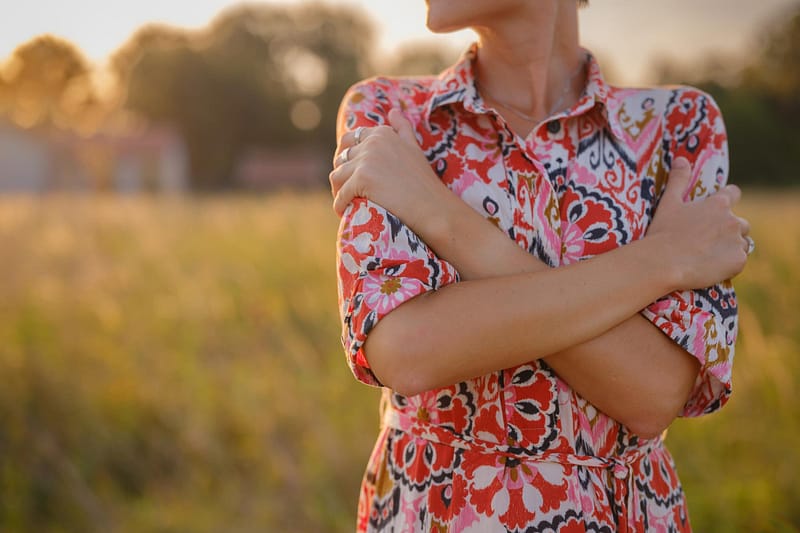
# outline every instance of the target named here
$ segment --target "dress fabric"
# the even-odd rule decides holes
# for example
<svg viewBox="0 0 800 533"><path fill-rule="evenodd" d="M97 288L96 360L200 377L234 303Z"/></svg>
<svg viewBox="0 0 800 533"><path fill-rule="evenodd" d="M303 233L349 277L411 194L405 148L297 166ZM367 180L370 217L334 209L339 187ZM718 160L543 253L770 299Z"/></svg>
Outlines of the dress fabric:
<svg viewBox="0 0 800 533"><path fill-rule="evenodd" d="M357 531L461 531L482 532L597 531L691 531L684 496L671 456L660 438L642 439L586 401L540 359L411 397L383 388L381 429L361 485ZM388 123L388 110L398 107L415 127L418 141L437 176L457 195L521 247L554 269L602 253L644 237L674 158L683 155L692 163L693 177L688 198L706 196L726 184L728 173L727 139L720 111L710 96L692 87L618 88L606 84L595 58L588 53L587 84L578 103L537 126L525 140L514 134L500 116L483 102L474 83L473 66L479 48L473 43L457 63L437 76L368 79L351 86L340 106L338 133ZM366 198L355 198L341 218L337 243L338 289L344 351L355 378L367 384L381 387L361 349L369 333L383 317L413 297L460 281L456 268L441 258L395 216ZM706 289L671 293L648 306L640 313L701 363L701 370L681 416L694 417L720 409L731 393L731 371L737 327L737 303L729 281Z"/></svg>

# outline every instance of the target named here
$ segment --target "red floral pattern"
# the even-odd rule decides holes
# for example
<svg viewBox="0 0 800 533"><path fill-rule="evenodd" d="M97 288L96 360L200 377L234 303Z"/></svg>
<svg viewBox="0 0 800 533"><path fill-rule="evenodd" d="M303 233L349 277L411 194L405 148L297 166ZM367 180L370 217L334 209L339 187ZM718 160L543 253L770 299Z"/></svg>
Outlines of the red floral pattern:
<svg viewBox="0 0 800 533"><path fill-rule="evenodd" d="M384 422L364 478L359 505L358 531L686 531L690 530L683 493L671 457L660 439L642 440L579 396L541 360L407 398L384 388ZM643 238L675 157L688 157L694 170L691 199L707 195L726 183L728 171L726 134L719 110L709 95L690 87L629 89L607 86L593 57L589 59L587 85L579 102L537 127L525 140L514 134L499 115L483 103L476 89L472 69L477 47L473 45L457 64L436 77L366 79L350 88L340 108L339 132L387 123L388 110L397 106L411 121L432 168L447 186L523 248L554 268L590 257ZM345 354L357 380L380 386L361 349L371 329L388 313L415 296L460 281L456 269L437 255L395 216L367 199L355 198L341 220L337 250L339 299ZM642 314L702 363L701 371L682 416L698 416L718 409L728 400L737 322L736 298L729 282L703 290L675 292L644 308Z"/></svg>

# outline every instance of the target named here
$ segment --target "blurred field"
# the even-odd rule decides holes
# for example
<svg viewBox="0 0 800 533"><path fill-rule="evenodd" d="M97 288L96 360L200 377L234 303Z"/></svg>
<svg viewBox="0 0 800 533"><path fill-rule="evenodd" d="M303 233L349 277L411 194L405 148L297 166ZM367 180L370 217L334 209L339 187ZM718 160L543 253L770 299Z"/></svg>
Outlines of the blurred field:
<svg viewBox="0 0 800 533"><path fill-rule="evenodd" d="M377 392L354 382L346 367L339 342L334 263L336 220L326 193L303 195L286 193L268 197L130 198L102 197L0 198L0 376L0 532L159 532L352 531L359 481L377 430ZM736 284L742 309L733 398L722 412L702 419L676 421L668 439L689 497L691 517L697 532L800 531L800 393L800 320L800 194L747 194L741 212L752 219L758 250Z"/></svg>

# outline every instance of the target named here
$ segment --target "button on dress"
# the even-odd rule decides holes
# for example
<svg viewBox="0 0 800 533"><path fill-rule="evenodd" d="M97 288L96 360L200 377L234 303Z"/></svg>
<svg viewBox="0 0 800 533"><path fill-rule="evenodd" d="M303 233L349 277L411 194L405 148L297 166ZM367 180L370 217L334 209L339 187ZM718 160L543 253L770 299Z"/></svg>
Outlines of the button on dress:
<svg viewBox="0 0 800 533"><path fill-rule="evenodd" d="M427 532L431 531L512 532L565 531L690 531L686 503L673 460L660 437L644 440L585 400L540 359L411 397L383 388L381 429L363 479L358 510L357 531ZM483 102L476 88L473 67L479 48L473 43L457 63L437 76L403 78L375 77L357 83L344 95L339 114L338 133L387 123L390 108L399 108L415 127L420 145L437 176L459 197L529 253L555 269L608 251L644 237L675 157L685 156L693 166L689 199L711 194L726 183L728 174L727 137L720 112L710 95L691 87L620 88L607 85L595 59L588 51L587 84L577 104L540 124L524 139L513 133L500 116ZM337 241L338 291L344 353L356 379L380 387L361 348L370 332L383 317L416 295L460 281L456 267L442 259L394 215L368 199L355 198L342 216ZM640 313L700 362L701 369L681 416L695 417L718 410L731 394L731 372L737 328L737 302L730 282L703 289L669 293Z"/></svg>

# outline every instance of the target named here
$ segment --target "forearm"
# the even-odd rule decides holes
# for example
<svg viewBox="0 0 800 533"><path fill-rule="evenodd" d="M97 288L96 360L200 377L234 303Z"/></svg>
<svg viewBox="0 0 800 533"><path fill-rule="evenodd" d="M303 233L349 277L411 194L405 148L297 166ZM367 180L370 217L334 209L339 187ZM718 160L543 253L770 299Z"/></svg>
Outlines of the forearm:
<svg viewBox="0 0 800 533"><path fill-rule="evenodd" d="M688 397L699 367L698 362L636 311L622 323L594 338L545 357L545 361L575 390L602 411L643 435L657 433L677 415ZM439 226L429 225L431 229L425 235L425 240L431 247L454 265L463 279L470 280L549 270L545 264L521 248L461 200L453 196L453 202L443 201L445 215L438 219Z"/></svg>
<svg viewBox="0 0 800 533"><path fill-rule="evenodd" d="M699 362L638 313L608 332L591 340L545 358L549 366L576 391L599 409L643 437L652 437L662 432L681 411L690 393L699 370Z"/></svg>
<svg viewBox="0 0 800 533"><path fill-rule="evenodd" d="M516 366L590 340L619 324L662 294L671 291L672 273L666 270L657 241L643 240L583 262L555 269L463 281L419 296L405 303L383 318L368 336L364 350L375 374L385 383L402 393L409 394L454 383L504 368Z"/></svg>

